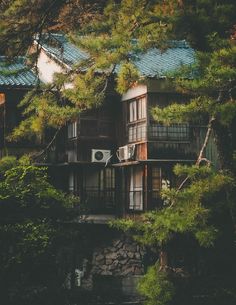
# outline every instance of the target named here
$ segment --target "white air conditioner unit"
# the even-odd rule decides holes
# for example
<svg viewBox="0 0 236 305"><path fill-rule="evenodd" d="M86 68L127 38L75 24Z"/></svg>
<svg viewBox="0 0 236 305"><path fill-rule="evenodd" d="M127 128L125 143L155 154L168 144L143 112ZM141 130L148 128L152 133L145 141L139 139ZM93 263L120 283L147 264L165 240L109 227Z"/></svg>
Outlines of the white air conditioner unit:
<svg viewBox="0 0 236 305"><path fill-rule="evenodd" d="M94 162L99 162L104 163L108 162L108 161L111 157L111 152L110 150L96 149L92 149L92 156L91 161Z"/></svg>
<svg viewBox="0 0 236 305"><path fill-rule="evenodd" d="M128 144L130 145L126 145L118 148L120 149L117 150L117 156L119 160L119 161L128 160L134 157L135 153L135 144Z"/></svg>

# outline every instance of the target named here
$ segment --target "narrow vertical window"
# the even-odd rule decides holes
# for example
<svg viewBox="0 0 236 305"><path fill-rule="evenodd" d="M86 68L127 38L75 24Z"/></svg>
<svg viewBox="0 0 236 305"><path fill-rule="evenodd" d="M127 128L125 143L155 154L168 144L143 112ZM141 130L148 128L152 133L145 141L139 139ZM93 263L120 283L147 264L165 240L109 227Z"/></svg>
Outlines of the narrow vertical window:
<svg viewBox="0 0 236 305"><path fill-rule="evenodd" d="M141 99L137 100L138 104L138 119L142 119L146 118L146 100L143 96L143 98L139 98Z"/></svg>
<svg viewBox="0 0 236 305"><path fill-rule="evenodd" d="M136 101L132 101L131 103L130 101L129 108L129 122L132 122L137 120L137 108Z"/></svg>
<svg viewBox="0 0 236 305"><path fill-rule="evenodd" d="M137 168L133 167L135 168L131 168L130 175L129 195L129 209L134 210L143 210L143 175L142 168L138 167Z"/></svg>
<svg viewBox="0 0 236 305"><path fill-rule="evenodd" d="M68 188L70 193L74 193L75 188L74 177L74 172L72 171L70 171L69 175Z"/></svg>
<svg viewBox="0 0 236 305"><path fill-rule="evenodd" d="M75 121L76 122L72 122L68 124L68 138L73 138L77 137L77 122Z"/></svg>

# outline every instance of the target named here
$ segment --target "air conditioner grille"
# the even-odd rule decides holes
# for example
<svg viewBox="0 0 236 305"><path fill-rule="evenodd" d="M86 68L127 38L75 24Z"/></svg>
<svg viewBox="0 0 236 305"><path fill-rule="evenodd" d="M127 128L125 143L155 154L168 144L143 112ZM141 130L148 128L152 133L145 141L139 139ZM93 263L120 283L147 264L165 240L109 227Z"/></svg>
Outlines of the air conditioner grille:
<svg viewBox="0 0 236 305"><path fill-rule="evenodd" d="M97 162L106 163L111 157L111 152L110 150L96 149L92 149L92 156L91 161L93 162Z"/></svg>

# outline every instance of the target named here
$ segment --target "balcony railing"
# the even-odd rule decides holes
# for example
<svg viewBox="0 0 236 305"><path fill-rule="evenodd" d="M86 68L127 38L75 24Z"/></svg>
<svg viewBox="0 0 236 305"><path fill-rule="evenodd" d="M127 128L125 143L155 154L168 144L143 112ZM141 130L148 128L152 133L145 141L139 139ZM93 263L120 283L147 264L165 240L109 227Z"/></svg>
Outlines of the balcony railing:
<svg viewBox="0 0 236 305"><path fill-rule="evenodd" d="M140 211L141 212L147 209L149 210L158 209L163 206L162 200L160 196L160 192L158 191L150 191L137 190L133 191L129 191L124 194L126 198L126 211L129 212L136 212Z"/></svg>
<svg viewBox="0 0 236 305"><path fill-rule="evenodd" d="M69 140L74 139L80 137L85 137L87 138L92 137L97 137L110 138L114 136L114 123L110 120L87 119L86 119L80 119L80 121L78 122L73 122L67 125L67 136Z"/></svg>
<svg viewBox="0 0 236 305"><path fill-rule="evenodd" d="M126 213L135 213L144 212L146 209L151 210L159 209L162 207L163 203L160 197L160 191L142 191L144 190L121 192L115 192L115 189L107 190L87 189L83 191L83 194L80 194L80 203L81 201L83 211L87 214L110 214L123 213L120 211L126 211Z"/></svg>
<svg viewBox="0 0 236 305"><path fill-rule="evenodd" d="M147 126L145 122L140 124L133 124L128 126L128 141L131 142L142 141L147 140L147 138L152 140L169 141L189 141L190 137L190 126L187 124L176 124L168 126L166 126L158 124L151 124L147 130Z"/></svg>
<svg viewBox="0 0 236 305"><path fill-rule="evenodd" d="M150 139L153 139L167 141L189 141L190 137L190 126L187 124L173 124L169 126L166 126L158 124L152 124L149 126L148 135Z"/></svg>
<svg viewBox="0 0 236 305"><path fill-rule="evenodd" d="M100 214L104 213L105 214L111 214L115 213L115 193L114 189L108 190L102 190L86 189L83 193L81 197L81 202L88 213Z"/></svg>

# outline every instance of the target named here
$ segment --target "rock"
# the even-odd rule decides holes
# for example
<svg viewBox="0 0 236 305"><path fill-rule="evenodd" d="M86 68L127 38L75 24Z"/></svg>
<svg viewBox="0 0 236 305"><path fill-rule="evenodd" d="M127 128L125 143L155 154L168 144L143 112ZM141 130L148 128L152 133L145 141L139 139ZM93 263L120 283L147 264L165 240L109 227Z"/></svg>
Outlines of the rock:
<svg viewBox="0 0 236 305"><path fill-rule="evenodd" d="M127 265L128 263L128 259L123 259L119 261L121 265Z"/></svg>
<svg viewBox="0 0 236 305"><path fill-rule="evenodd" d="M105 261L106 265L110 265L114 262L113 261L112 259L107 259L106 257L106 263Z"/></svg>
<svg viewBox="0 0 236 305"><path fill-rule="evenodd" d="M134 258L134 253L132 252L127 252L127 256L130 258Z"/></svg>
<svg viewBox="0 0 236 305"><path fill-rule="evenodd" d="M113 244L116 249L120 249L123 245L123 243L119 240L115 240L117 241L113 242Z"/></svg>
<svg viewBox="0 0 236 305"><path fill-rule="evenodd" d="M110 259L115 260L117 257L117 253L113 253L115 252L111 253L110 253L106 255L106 259Z"/></svg>
<svg viewBox="0 0 236 305"><path fill-rule="evenodd" d="M122 250L119 250L117 254L121 257L122 257L126 258L127 256L127 252L125 250L121 249Z"/></svg>
<svg viewBox="0 0 236 305"><path fill-rule="evenodd" d="M134 274L137 275L143 275L143 270L141 268L137 267L135 267Z"/></svg>
<svg viewBox="0 0 236 305"><path fill-rule="evenodd" d="M120 263L119 262L118 260L114 260L112 264L112 265L116 266Z"/></svg>
<svg viewBox="0 0 236 305"><path fill-rule="evenodd" d="M140 260L134 259L130 259L129 262L131 264L140 265L140 263L141 265Z"/></svg>
<svg viewBox="0 0 236 305"><path fill-rule="evenodd" d="M128 267L130 268L126 268L124 271L123 273L122 271L122 275L126 276L127 275L134 275L134 271L135 271L134 267Z"/></svg>
<svg viewBox="0 0 236 305"><path fill-rule="evenodd" d="M105 271L103 271L99 274L104 275L112 275L112 272L107 270Z"/></svg>
<svg viewBox="0 0 236 305"><path fill-rule="evenodd" d="M102 271L106 271L108 268L109 267L105 265L101 265L103 266L100 266L100 268Z"/></svg>
<svg viewBox="0 0 236 305"><path fill-rule="evenodd" d="M102 254L98 254L100 255L95 256L95 260L99 262L103 260L104 260L104 255Z"/></svg>
<svg viewBox="0 0 236 305"><path fill-rule="evenodd" d="M134 252L132 253L136 252L136 245L132 244L126 244L125 247L126 250L130 252Z"/></svg>

